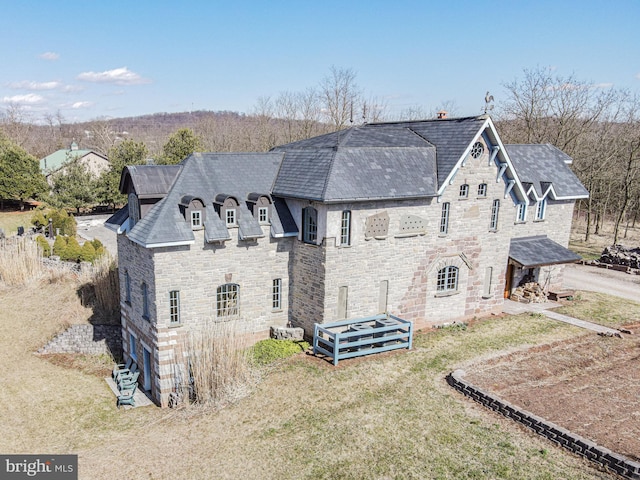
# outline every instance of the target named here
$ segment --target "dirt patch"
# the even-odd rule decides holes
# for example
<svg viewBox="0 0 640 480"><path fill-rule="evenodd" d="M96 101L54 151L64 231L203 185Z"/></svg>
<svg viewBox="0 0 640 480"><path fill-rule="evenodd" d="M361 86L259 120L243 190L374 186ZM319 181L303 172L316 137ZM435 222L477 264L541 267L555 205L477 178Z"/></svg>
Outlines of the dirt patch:
<svg viewBox="0 0 640 480"><path fill-rule="evenodd" d="M640 461L640 370L638 366L640 359L640 334L626 335L621 339L588 334L566 341L535 347L471 366L466 367L466 381L487 390L516 405L636 461Z"/></svg>

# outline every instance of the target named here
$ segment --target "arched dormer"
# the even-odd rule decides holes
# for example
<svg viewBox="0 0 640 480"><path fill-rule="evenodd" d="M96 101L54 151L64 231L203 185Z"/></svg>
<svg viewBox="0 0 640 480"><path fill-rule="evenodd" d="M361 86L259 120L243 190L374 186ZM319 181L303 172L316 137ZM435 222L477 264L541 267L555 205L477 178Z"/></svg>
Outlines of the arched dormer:
<svg viewBox="0 0 640 480"><path fill-rule="evenodd" d="M238 226L239 204L238 200L233 196L225 194L218 194L215 198L214 204L219 213L221 219L228 228Z"/></svg>
<svg viewBox="0 0 640 480"><path fill-rule="evenodd" d="M255 219L261 224L269 224L271 217L272 200L270 195L253 192L248 194L247 199L247 204Z"/></svg>
<svg viewBox="0 0 640 480"><path fill-rule="evenodd" d="M206 215L205 205L203 200L190 195L186 195L181 198L179 205L186 222L191 226L192 230L201 230L204 226Z"/></svg>

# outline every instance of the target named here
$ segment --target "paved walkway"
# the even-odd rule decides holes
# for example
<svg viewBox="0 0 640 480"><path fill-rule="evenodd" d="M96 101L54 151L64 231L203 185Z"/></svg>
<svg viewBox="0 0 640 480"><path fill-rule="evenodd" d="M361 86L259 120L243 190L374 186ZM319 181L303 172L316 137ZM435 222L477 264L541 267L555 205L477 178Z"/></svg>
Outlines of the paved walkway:
<svg viewBox="0 0 640 480"><path fill-rule="evenodd" d="M552 319L564 322L578 327L587 329L604 335L621 337L620 331L614 329L590 322L563 315L549 309L561 306L559 303L551 301L543 303L531 303L527 304L505 299L503 309L503 313L516 314L528 312L533 312L540 313Z"/></svg>
<svg viewBox="0 0 640 480"><path fill-rule="evenodd" d="M134 397L135 407L140 407L144 406L155 405L149 397L139 388L137 388ZM115 382L111 377L107 377L105 380L114 394L117 400L119 393L117 386ZM135 408L130 406L124 406L121 408Z"/></svg>

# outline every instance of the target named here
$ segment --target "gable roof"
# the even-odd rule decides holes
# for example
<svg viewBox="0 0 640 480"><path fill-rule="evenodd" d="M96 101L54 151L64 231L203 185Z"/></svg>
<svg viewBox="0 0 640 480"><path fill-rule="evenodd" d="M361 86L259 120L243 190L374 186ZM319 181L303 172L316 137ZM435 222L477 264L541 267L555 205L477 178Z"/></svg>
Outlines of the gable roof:
<svg viewBox="0 0 640 480"><path fill-rule="evenodd" d="M135 192L138 197L142 199L147 198L160 198L168 193L182 166L180 165L137 165L133 166L126 166L122 172L120 182L120 192L127 193Z"/></svg>
<svg viewBox="0 0 640 480"><path fill-rule="evenodd" d="M528 195L532 194L538 201L549 194L556 200L587 198L588 192L568 166L572 161L569 156L551 144L509 144L505 147L519 177L525 186Z"/></svg>
<svg viewBox="0 0 640 480"><path fill-rule="evenodd" d="M40 160L40 168L42 172L50 173L59 170L63 164L69 161L78 160L90 154L94 154L105 160L108 160L106 156L99 153L93 150L87 149L80 149L76 150L70 149L61 149L46 156Z"/></svg>

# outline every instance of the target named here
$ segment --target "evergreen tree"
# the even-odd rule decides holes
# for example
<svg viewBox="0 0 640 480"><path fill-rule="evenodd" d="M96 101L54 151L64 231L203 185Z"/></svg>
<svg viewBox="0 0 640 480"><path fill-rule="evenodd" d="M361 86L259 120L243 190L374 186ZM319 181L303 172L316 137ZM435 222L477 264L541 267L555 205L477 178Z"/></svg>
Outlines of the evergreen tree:
<svg viewBox="0 0 640 480"><path fill-rule="evenodd" d="M96 182L87 168L79 162L70 162L65 164L61 169L54 177L53 195L50 202L58 207L63 208L74 207L79 214L81 208L85 208L93 205L96 201Z"/></svg>
<svg viewBox="0 0 640 480"><path fill-rule="evenodd" d="M86 262L93 262L96 256L96 251L91 241L86 241L82 246L80 252L80 260Z"/></svg>
<svg viewBox="0 0 640 480"><path fill-rule="evenodd" d="M176 131L168 140L163 147L163 152L158 162L160 164L171 165L178 164L183 160L193 153L202 149L202 143L200 138L189 128L184 128Z"/></svg>
<svg viewBox="0 0 640 480"><path fill-rule="evenodd" d="M110 205L114 210L117 205L126 203L126 196L121 194L119 190L120 179L124 167L130 165L144 165L149 155L148 150L144 142L138 142L128 139L110 149L108 156L110 163L109 169L103 172L98 180L97 196L99 201L104 204Z"/></svg>
<svg viewBox="0 0 640 480"><path fill-rule="evenodd" d="M51 247L49 243L45 237L41 235L36 236L36 241L40 248L41 248L43 257L49 257L51 254Z"/></svg>
<svg viewBox="0 0 640 480"><path fill-rule="evenodd" d="M53 247L53 254L59 256L63 260L66 256L66 252L65 254L67 243L66 237L60 235L55 238L55 239Z"/></svg>
<svg viewBox="0 0 640 480"><path fill-rule="evenodd" d="M24 150L7 139L0 135L0 201L6 199L15 199L19 200L21 209L23 208L23 202L30 198L35 198L44 193L47 189L45 177L41 174L38 161Z"/></svg>
<svg viewBox="0 0 640 480"><path fill-rule="evenodd" d="M64 250L64 257L60 257L64 260L71 261L78 261L81 257L81 248L76 238L74 237L68 237L66 248Z"/></svg>

